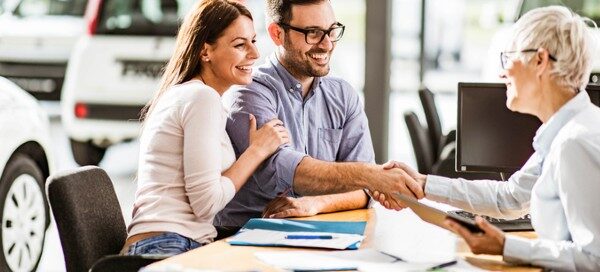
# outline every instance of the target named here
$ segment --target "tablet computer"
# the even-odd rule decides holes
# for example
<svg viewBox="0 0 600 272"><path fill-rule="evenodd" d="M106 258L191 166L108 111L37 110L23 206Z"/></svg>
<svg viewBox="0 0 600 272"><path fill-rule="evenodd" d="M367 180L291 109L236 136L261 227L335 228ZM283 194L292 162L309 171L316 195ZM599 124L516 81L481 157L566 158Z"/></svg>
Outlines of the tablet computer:
<svg viewBox="0 0 600 272"><path fill-rule="evenodd" d="M449 218L457 222L466 228L473 233L482 233L483 231L479 228L474 220L457 215L452 213L448 213L439 209L429 206L420 202L414 198L396 192L396 197L398 198L408 207L423 220L427 222L438 226L447 229L447 228L443 223L446 218Z"/></svg>

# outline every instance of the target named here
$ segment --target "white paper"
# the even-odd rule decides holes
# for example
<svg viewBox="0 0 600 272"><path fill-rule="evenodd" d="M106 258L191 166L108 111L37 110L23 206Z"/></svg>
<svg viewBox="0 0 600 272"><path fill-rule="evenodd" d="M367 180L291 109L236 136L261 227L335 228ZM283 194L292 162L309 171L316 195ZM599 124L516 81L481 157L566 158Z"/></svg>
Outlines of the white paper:
<svg viewBox="0 0 600 272"><path fill-rule="evenodd" d="M366 263L359 266L358 270L365 272L399 272L426 271L440 263L419 263L397 262L393 263L384 264L380 263ZM476 272L487 271L474 266L462 259L458 259L456 264L449 266L443 268L444 271L453 272Z"/></svg>
<svg viewBox="0 0 600 272"><path fill-rule="evenodd" d="M370 238L376 250L398 257L405 261L412 263L444 263L456 259L456 236L449 231L421 220L411 209L404 209L400 212L389 210L379 206L376 209L378 221L377 228L373 237Z"/></svg>
<svg viewBox="0 0 600 272"><path fill-rule="evenodd" d="M388 255L384 254L372 249L365 249L363 250L350 250L329 252L305 251L284 251L258 252L254 254L258 259L269 265L288 270L320 271L321 270L356 270L360 265L373 264L382 264L391 263L398 260Z"/></svg>
<svg viewBox="0 0 600 272"><path fill-rule="evenodd" d="M274 245L283 246L308 247L338 249L345 249L354 244L363 240L365 236L354 234L331 233L325 232L288 232L254 229L246 230L228 239L227 242L238 242L255 245ZM311 236L320 235L329 235L333 237L333 239L286 239L286 235L307 235Z"/></svg>
<svg viewBox="0 0 600 272"><path fill-rule="evenodd" d="M155 265L151 267L145 267L139 270L141 272L218 272L221 270L206 269L202 269L186 268L181 265L175 264L164 264L162 265Z"/></svg>

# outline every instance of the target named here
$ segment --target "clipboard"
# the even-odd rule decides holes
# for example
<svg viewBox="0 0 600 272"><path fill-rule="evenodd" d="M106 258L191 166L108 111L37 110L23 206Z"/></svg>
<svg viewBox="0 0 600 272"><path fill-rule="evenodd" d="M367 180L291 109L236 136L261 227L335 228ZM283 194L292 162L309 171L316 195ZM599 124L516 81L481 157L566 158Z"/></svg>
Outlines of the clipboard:
<svg viewBox="0 0 600 272"><path fill-rule="evenodd" d="M285 232L292 233L296 232L301 233L333 233L346 234L363 235L367 222L363 221L318 221L298 220L276 219L254 218L248 221L237 234L249 230L264 230ZM227 241L233 245L240 245L251 246L256 244L247 243L235 241ZM346 249L357 249L359 248L361 240L347 247ZM282 246L277 244L269 245L260 244L263 246Z"/></svg>
<svg viewBox="0 0 600 272"><path fill-rule="evenodd" d="M408 207L423 220L427 222L446 229L448 228L442 223L448 218L449 218L455 221L463 226L473 233L483 233L483 231L479 228L474 220L450 213L441 210L427 205L420 202L414 198L399 193L395 193L395 196L398 198Z"/></svg>

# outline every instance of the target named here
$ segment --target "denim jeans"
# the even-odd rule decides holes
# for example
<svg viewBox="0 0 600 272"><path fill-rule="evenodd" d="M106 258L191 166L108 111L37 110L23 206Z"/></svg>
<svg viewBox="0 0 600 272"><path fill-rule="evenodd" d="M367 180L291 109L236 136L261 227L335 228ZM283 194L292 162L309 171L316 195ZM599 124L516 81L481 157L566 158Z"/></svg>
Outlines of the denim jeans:
<svg viewBox="0 0 600 272"><path fill-rule="evenodd" d="M187 237L171 232L165 232L165 233L138 241L129 246L126 255L152 255L171 256L186 252L199 247L203 245Z"/></svg>

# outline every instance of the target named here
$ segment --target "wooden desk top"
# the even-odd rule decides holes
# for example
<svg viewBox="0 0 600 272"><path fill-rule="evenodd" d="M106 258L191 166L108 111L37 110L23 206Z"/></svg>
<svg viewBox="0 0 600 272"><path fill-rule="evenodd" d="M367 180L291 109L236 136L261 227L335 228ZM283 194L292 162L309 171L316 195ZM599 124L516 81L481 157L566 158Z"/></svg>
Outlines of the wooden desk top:
<svg viewBox="0 0 600 272"><path fill-rule="evenodd" d="M180 265L187 268L208 269L219 269L231 271L282 271L282 270L269 266L261 262L254 257L254 253L259 251L290 250L301 250L330 251L328 250L297 248L272 247L232 246L221 240L183 254L169 258L151 265L151 267L170 264L173 265ZM385 223L386 214L379 215L375 209L361 209L350 211L326 214L297 219L302 220L345 221L367 221L366 236L360 248L367 248L374 247L378 240L376 231L381 233L380 229L390 227L378 225L377 217L381 217ZM456 247L458 256L465 258L468 262L478 267L489 270L512 271L542 271L538 268L530 267L521 267L513 266L502 262L502 256L477 255L472 254L465 243L462 239L458 239L458 243ZM532 233L522 233L523 236L536 236Z"/></svg>

